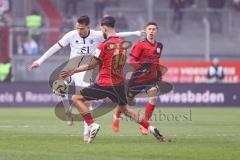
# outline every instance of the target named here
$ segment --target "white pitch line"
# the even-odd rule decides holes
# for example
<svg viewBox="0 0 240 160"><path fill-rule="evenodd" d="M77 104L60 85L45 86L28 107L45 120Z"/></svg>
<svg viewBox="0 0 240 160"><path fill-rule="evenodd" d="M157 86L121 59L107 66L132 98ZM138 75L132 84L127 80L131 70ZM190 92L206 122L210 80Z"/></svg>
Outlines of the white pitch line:
<svg viewBox="0 0 240 160"><path fill-rule="evenodd" d="M83 136L79 133L80 134L56 134L54 135L51 133L49 134L37 134L33 133L35 134L21 135L12 135L10 136L15 137L32 136L43 136L41 137L47 136L51 136L49 135L57 136L67 136L72 137ZM173 134L171 135L165 135L168 137L179 137L183 138L186 137L206 137L206 135L195 134L191 134L181 135ZM25 125L0 125L0 128L30 128L33 126ZM117 134L115 135L101 135L101 137L139 137L143 135L129 135ZM216 135L211 135L211 137L235 137L240 136L239 134L214 134Z"/></svg>
<svg viewBox="0 0 240 160"><path fill-rule="evenodd" d="M82 136L81 132L80 134L55 134L57 135L51 134L35 134L19 135L12 135L10 136L15 137L32 136L44 137L47 136L55 136L60 137L64 136L69 137L80 137ZM182 138L193 137L209 137L205 135L194 135L190 134L192 135L167 135L165 136L170 138L177 137ZM140 137L143 135L119 135L115 134L117 135L100 135L100 137ZM213 136L222 137L239 137L240 135L234 134L226 135L228 134L219 134L215 135L212 135L213 138Z"/></svg>
<svg viewBox="0 0 240 160"><path fill-rule="evenodd" d="M26 125L0 125L0 128L29 128L32 126Z"/></svg>

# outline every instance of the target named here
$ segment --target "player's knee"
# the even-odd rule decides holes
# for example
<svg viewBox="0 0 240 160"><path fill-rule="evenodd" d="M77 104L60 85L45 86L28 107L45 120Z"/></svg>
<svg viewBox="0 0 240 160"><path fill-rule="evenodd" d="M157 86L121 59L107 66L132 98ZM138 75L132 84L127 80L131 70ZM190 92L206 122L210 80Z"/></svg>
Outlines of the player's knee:
<svg viewBox="0 0 240 160"><path fill-rule="evenodd" d="M71 99L72 99L73 102L76 102L78 98L77 97L76 95L73 95Z"/></svg>
<svg viewBox="0 0 240 160"><path fill-rule="evenodd" d="M74 103L79 100L82 100L84 98L81 96L77 95L73 95L72 98L73 103Z"/></svg>
<svg viewBox="0 0 240 160"><path fill-rule="evenodd" d="M157 93L158 92L158 88L157 87L153 87L149 89L150 92Z"/></svg>
<svg viewBox="0 0 240 160"><path fill-rule="evenodd" d="M147 91L147 94L150 96L156 96L159 91L160 90L156 87L153 87L151 88Z"/></svg>

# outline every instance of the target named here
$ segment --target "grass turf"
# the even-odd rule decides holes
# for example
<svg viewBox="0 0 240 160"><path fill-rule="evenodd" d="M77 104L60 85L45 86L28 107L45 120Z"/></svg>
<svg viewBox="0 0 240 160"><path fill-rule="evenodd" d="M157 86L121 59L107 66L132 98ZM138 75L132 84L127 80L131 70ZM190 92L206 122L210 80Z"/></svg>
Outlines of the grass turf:
<svg viewBox="0 0 240 160"><path fill-rule="evenodd" d="M87 144L83 143L82 130L82 123L76 121L72 127L67 126L65 122L58 120L54 114L54 110L50 108L27 108L23 109L11 108L13 109L2 108L0 111L0 160L54 160L86 160L90 159L113 160L119 160L123 159L134 160L154 159L159 160L184 160L188 159L195 160L211 160L215 159L220 160L234 160L239 159L240 153L240 109L234 108L196 108L192 109L184 108L165 108L161 110L161 116L156 109L152 124L160 128L165 135L173 140L172 142L158 143L152 135L145 136L141 136L139 127L124 116L121 121L120 131L117 135L111 131L111 124L112 112L97 119L101 126L101 130L92 144Z"/></svg>

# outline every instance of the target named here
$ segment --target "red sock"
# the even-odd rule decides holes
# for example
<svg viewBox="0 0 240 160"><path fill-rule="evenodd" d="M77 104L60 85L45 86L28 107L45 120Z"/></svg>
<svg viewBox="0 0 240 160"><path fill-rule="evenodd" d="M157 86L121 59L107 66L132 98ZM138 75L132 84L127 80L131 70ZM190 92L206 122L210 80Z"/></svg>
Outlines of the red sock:
<svg viewBox="0 0 240 160"><path fill-rule="evenodd" d="M154 110L155 106L154 104L149 103L146 105L145 112L145 117L143 117L147 120L149 120L151 117Z"/></svg>
<svg viewBox="0 0 240 160"><path fill-rule="evenodd" d="M84 120L88 125L89 126L94 123L94 121L91 115L91 113L87 113L83 115L83 118Z"/></svg>
<svg viewBox="0 0 240 160"><path fill-rule="evenodd" d="M145 128L148 129L150 125L148 121L145 119L143 119L139 124Z"/></svg>
<svg viewBox="0 0 240 160"><path fill-rule="evenodd" d="M115 113L116 118L119 118L121 114L121 111L119 107L117 107Z"/></svg>

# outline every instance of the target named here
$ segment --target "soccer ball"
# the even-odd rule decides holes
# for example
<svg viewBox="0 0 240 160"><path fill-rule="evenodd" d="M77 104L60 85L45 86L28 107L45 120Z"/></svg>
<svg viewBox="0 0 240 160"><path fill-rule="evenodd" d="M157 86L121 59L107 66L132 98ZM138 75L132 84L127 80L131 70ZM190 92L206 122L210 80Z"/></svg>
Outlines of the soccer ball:
<svg viewBox="0 0 240 160"><path fill-rule="evenodd" d="M68 89L69 87L67 81L63 80L55 80L52 85L52 89L53 93L59 96L63 96L67 94L68 93Z"/></svg>

